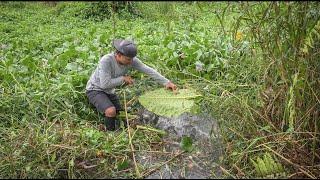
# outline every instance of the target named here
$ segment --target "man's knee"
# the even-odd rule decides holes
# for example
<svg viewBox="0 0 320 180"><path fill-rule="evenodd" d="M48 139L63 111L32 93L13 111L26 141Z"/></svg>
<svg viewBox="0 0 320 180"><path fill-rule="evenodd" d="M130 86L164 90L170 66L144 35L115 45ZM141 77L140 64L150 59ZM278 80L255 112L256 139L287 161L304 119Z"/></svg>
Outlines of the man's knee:
<svg viewBox="0 0 320 180"><path fill-rule="evenodd" d="M105 110L105 116L108 117L115 117L116 115L116 108L113 106L108 108Z"/></svg>

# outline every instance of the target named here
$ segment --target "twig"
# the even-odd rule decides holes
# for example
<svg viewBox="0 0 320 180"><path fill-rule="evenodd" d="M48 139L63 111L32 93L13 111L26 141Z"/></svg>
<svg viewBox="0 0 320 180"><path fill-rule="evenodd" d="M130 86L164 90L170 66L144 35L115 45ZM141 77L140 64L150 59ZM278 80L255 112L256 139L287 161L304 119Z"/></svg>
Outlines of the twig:
<svg viewBox="0 0 320 180"><path fill-rule="evenodd" d="M135 159L134 148L132 144L132 140L130 132L130 128L129 123L127 110L126 99L125 91L124 93L124 103L125 107L126 121L128 129L129 142L130 144L132 154L134 162L136 174L139 179L141 176L141 174L140 173Z"/></svg>
<svg viewBox="0 0 320 180"><path fill-rule="evenodd" d="M137 99L137 96L133 97L132 99L126 103L127 106L130 105L133 101Z"/></svg>
<svg viewBox="0 0 320 180"><path fill-rule="evenodd" d="M304 170L302 169L304 168L299 168L300 171L312 179L318 179L316 177L311 174L310 174Z"/></svg>
<svg viewBox="0 0 320 180"><path fill-rule="evenodd" d="M235 164L233 164L233 166L238 172L238 174L239 172L241 176L245 176L245 173Z"/></svg>
<svg viewBox="0 0 320 180"><path fill-rule="evenodd" d="M84 169L88 169L93 168L99 165L88 165L90 166L86 165L86 162L84 161L78 164L78 165L84 168Z"/></svg>
<svg viewBox="0 0 320 180"><path fill-rule="evenodd" d="M131 170L131 168L127 168L129 169L126 169L116 172L120 174L126 172L127 172Z"/></svg>
<svg viewBox="0 0 320 180"><path fill-rule="evenodd" d="M157 167L154 168L144 173L142 173L144 174L140 177L143 178L148 175L155 171L164 165L167 164L177 157L184 153L186 151L183 151L179 153L167 161L163 163Z"/></svg>
<svg viewBox="0 0 320 180"><path fill-rule="evenodd" d="M236 177L231 174L225 169L221 166L219 166L222 171L226 174L230 176L234 179L236 179Z"/></svg>
<svg viewBox="0 0 320 180"><path fill-rule="evenodd" d="M141 152L152 153L167 154L171 154L174 152L167 152L159 151L145 150L134 150L134 152ZM129 150L123 150L121 151L125 152L129 151ZM130 152L131 151L132 151L131 149Z"/></svg>
<svg viewBox="0 0 320 180"><path fill-rule="evenodd" d="M51 144L51 146L58 147L66 149L71 149L71 150L77 147L70 147L57 144Z"/></svg>
<svg viewBox="0 0 320 180"><path fill-rule="evenodd" d="M236 134L240 137L245 140L249 140L243 136L238 132L232 128L230 127L227 128Z"/></svg>
<svg viewBox="0 0 320 180"><path fill-rule="evenodd" d="M167 133L165 131L153 128L149 127L148 127L137 125L136 128L138 129L142 129L156 132L160 134L164 135Z"/></svg>

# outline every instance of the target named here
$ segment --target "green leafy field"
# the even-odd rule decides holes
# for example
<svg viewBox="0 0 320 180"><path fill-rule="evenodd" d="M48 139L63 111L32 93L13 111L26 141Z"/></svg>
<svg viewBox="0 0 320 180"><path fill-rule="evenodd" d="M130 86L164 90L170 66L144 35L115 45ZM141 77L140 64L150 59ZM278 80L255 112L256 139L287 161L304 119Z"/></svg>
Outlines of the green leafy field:
<svg viewBox="0 0 320 180"><path fill-rule="evenodd" d="M320 31L320 5L315 2L147 2L133 2L129 9L120 3L115 7L110 3L60 2L53 4L42 2L0 2L0 178L139 178L136 167L142 174L148 170L133 164L130 143L134 144L135 149L144 150L152 150L152 143L161 143L162 134L148 129L133 129L134 139L129 138L126 130L119 132L103 132L98 129L103 119L87 101L85 94L85 86L100 57L114 50L111 44L113 38L132 38L138 45L138 56L143 62L152 67L171 80L181 89L192 88L202 95L197 102L203 112L209 113L218 120L225 147L225 154L219 165L223 173L223 178L257 178L261 177L290 178L320 178L320 145L319 141L320 89L319 59ZM162 87L145 75L133 70L132 74L136 81L134 86L117 88L117 92L123 103L133 100L129 110L133 115L142 107L135 99L143 93Z"/></svg>

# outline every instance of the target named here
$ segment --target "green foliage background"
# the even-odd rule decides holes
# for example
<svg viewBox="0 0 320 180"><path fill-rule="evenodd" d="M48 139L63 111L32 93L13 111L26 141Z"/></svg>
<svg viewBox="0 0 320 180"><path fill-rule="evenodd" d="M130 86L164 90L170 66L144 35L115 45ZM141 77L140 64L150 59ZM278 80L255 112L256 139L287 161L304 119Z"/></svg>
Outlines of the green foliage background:
<svg viewBox="0 0 320 180"><path fill-rule="evenodd" d="M115 38L127 38L134 39L138 45L140 59L183 88L194 88L204 96L198 102L203 111L209 113L218 120L225 146L224 157L220 163L224 178L248 178L271 175L259 172L257 166L262 164L265 153L272 153L266 160L275 164L282 164L284 174L270 174L274 177L299 178L297 177L319 178L319 111L320 107L319 74L320 3L312 2L133 2L129 3L63 2L0 2L0 9L0 178L38 178L42 177L55 178L133 178L137 177L132 163L127 133L103 133L97 130L102 120L100 115L89 105L84 92L86 83L101 56L112 51L111 41ZM137 72L133 72L136 82L132 88L120 88L116 90L121 98L125 91L128 100L160 86L148 77ZM132 143L141 149L151 149L150 142L161 142L161 136L154 131L137 132ZM132 105L131 114L140 108L138 102ZM87 169L83 167L83 162L95 166ZM130 168L124 173L120 171L125 167ZM262 172L278 172L271 169ZM252 163L254 159L259 159L258 163Z"/></svg>

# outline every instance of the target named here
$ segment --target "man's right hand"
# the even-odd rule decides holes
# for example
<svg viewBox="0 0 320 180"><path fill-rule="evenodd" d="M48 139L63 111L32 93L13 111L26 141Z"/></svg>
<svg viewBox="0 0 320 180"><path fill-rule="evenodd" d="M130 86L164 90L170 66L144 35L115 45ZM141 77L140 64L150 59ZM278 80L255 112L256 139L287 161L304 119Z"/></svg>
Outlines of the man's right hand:
<svg viewBox="0 0 320 180"><path fill-rule="evenodd" d="M134 80L130 77L132 76L123 76L123 78L125 82L125 83L130 85L134 83Z"/></svg>

